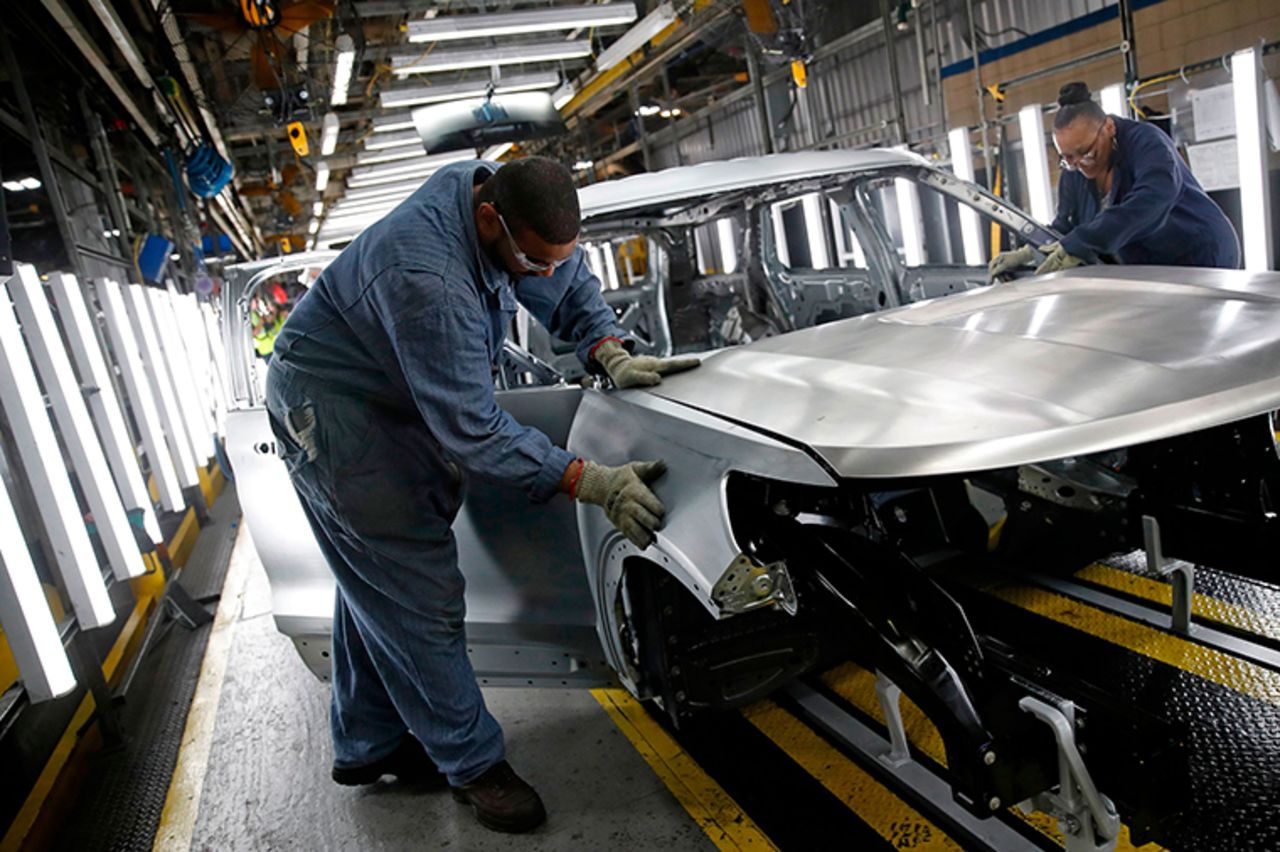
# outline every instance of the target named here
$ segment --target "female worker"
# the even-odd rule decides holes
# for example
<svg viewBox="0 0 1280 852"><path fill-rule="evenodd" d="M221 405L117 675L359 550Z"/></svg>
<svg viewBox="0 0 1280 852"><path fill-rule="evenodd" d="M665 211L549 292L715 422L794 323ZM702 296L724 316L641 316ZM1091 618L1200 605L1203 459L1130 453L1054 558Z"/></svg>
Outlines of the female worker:
<svg viewBox="0 0 1280 852"><path fill-rule="evenodd" d="M1051 227L1063 236L1061 241L1041 248L1049 257L1036 269L1037 274L1053 272L1110 255L1124 264L1166 265L1239 268L1240 248L1235 230L1221 209L1207 196L1167 135L1153 125L1108 115L1092 100L1086 84L1075 82L1061 87L1054 124L1054 143L1060 155L1058 213ZM1031 245L997 255L989 265L992 278L1035 260Z"/></svg>

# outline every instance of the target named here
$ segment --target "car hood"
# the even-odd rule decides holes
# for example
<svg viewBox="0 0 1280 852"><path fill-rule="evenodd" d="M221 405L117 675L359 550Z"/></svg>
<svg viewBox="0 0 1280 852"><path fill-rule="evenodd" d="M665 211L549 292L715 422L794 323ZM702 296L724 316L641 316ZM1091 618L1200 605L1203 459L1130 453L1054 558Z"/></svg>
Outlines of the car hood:
<svg viewBox="0 0 1280 852"><path fill-rule="evenodd" d="M795 332L710 355L700 369L668 379L652 393L809 447L843 477L897 477L962 473L1102 451L1206 428L1280 407L1280 274L1162 267L1092 267L969 292Z"/></svg>

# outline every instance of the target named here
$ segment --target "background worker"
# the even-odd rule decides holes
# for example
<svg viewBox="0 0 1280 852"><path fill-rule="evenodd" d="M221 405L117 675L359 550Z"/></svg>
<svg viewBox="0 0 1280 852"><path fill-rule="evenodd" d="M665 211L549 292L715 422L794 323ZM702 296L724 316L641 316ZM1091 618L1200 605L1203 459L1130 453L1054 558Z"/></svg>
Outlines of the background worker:
<svg viewBox="0 0 1280 852"><path fill-rule="evenodd" d="M663 374L697 366L697 359L633 358L577 243L581 218L573 179L563 165L533 156L503 166L478 160L444 167L386 217L366 230L329 265L294 310L277 340L267 380L267 408L295 489L337 583L334 623L331 722L335 782L352 785L373 783L386 773L404 780L446 783L487 828L526 831L546 818L541 798L506 763L502 730L487 710L469 662L464 633L464 582L451 529L470 473L521 488L536 502L559 493L604 507L609 518L640 549L649 546L665 509L647 485L664 471L661 462L633 463L614 468L575 458L537 430L520 425L495 403L493 373L518 303L557 336L573 342L587 367L608 374L619 387L657 384Z"/></svg>
<svg viewBox="0 0 1280 852"><path fill-rule="evenodd" d="M1042 274L1097 260L1107 254L1126 264L1240 268L1240 247L1237 235L1227 216L1202 188L1168 136L1153 125L1106 114L1091 98L1087 85L1078 81L1061 87L1053 135L1062 171L1058 187L1058 211L1051 228L1063 235L1061 241L1042 248L1048 256L1035 271ZM992 278L1036 260L1034 247L1025 246L994 257L989 268Z"/></svg>

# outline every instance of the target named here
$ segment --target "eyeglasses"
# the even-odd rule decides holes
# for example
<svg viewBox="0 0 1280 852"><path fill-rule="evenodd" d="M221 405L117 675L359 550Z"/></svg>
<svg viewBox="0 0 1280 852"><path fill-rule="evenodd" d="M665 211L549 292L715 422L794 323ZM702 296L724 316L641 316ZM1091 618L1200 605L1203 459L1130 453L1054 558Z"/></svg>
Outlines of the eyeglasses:
<svg viewBox="0 0 1280 852"><path fill-rule="evenodd" d="M1099 127L1090 146L1086 149L1085 153L1077 158L1073 155L1059 155L1059 167L1065 171L1070 171L1085 167L1090 167L1096 164L1098 156L1096 149L1101 139L1102 130L1106 127L1104 122Z"/></svg>
<svg viewBox="0 0 1280 852"><path fill-rule="evenodd" d="M532 273L544 273L555 270L568 261L572 256L558 260L547 262L533 260L520 249L500 211L497 216L509 241L510 247L517 261Z"/></svg>

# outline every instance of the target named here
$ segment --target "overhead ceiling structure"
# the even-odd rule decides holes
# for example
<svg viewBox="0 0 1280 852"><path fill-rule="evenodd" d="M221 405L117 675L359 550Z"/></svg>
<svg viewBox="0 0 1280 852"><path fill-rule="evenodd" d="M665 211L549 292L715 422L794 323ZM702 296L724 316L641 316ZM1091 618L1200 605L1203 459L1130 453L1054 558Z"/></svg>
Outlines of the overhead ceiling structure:
<svg viewBox="0 0 1280 852"><path fill-rule="evenodd" d="M208 201L209 226L230 235L242 254L287 252L340 243L392 208L444 163L478 155L492 157L542 153L579 165L607 157L623 173L645 169L635 141L748 84L747 53L788 62L804 45L785 24L801 8L825 8L835 0L236 0L85 0L95 27L77 27L70 0L41 0L92 66L107 72L140 133L180 150L203 144L235 166L231 185ZM488 146L461 152L426 151L413 112L455 102L486 103L528 104L542 98L555 122L508 121L485 133L457 132L436 139ZM759 20L776 21L771 30L754 27Z"/></svg>

